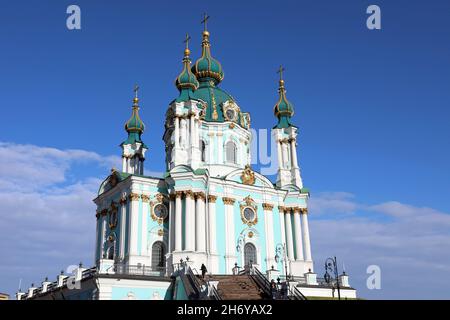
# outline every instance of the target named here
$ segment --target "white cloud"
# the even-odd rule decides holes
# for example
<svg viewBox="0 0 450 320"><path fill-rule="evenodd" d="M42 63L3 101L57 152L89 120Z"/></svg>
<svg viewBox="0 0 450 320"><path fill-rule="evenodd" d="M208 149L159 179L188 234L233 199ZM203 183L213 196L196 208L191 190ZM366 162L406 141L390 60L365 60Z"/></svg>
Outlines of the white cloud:
<svg viewBox="0 0 450 320"><path fill-rule="evenodd" d="M450 256L446 253L450 252L450 215L431 208L413 206L396 202L388 202L372 205L358 203L355 196L339 193L319 195L315 200L319 205L319 214L315 217L314 205L311 209L311 235L317 274L323 273L322 261L328 256L335 255L344 263L351 276L351 281L363 297L372 298L449 298L450 295L446 289L450 284L448 277L450 270ZM382 290L378 291L366 289L366 267L372 264L380 265L382 272ZM334 212L340 212L339 220L332 217Z"/></svg>
<svg viewBox="0 0 450 320"><path fill-rule="evenodd" d="M104 157L96 153L80 150L61 150L30 145L20 145L0 142L0 248L2 255L0 266L0 281L3 290L8 290L11 294L16 290L20 278L23 278L23 289L33 282L38 283L47 275L52 279L63 269L72 264L76 264L81 260L87 265L93 265L95 230L95 206L92 201L101 182L98 178L85 178L71 183L67 178L74 165L85 165L99 168L98 176L102 175L105 168L117 167L118 157L111 156Z"/></svg>

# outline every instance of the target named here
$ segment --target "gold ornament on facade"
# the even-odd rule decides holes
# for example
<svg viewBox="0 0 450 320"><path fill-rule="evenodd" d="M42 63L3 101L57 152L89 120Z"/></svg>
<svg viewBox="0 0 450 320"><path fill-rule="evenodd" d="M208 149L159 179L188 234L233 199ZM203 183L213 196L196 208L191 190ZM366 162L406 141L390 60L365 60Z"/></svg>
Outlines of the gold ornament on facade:
<svg viewBox="0 0 450 320"><path fill-rule="evenodd" d="M235 199L227 197L223 197L222 200L225 205L233 205L235 203Z"/></svg>
<svg viewBox="0 0 450 320"><path fill-rule="evenodd" d="M248 234L248 237L251 238L255 235L254 234L251 230Z"/></svg>
<svg viewBox="0 0 450 320"><path fill-rule="evenodd" d="M182 197L184 193L184 191L176 191L175 194L177 198L182 198Z"/></svg>
<svg viewBox="0 0 450 320"><path fill-rule="evenodd" d="M246 165L244 170L241 175L241 179L243 183L244 184L249 185L253 185L255 182L255 173L254 173L249 165Z"/></svg>
<svg viewBox="0 0 450 320"><path fill-rule="evenodd" d="M274 205L267 203L263 203L262 206L264 210L271 211L273 210Z"/></svg>
<svg viewBox="0 0 450 320"><path fill-rule="evenodd" d="M194 193L190 190L188 190L184 192L187 199L189 196L189 198L194 199Z"/></svg>
<svg viewBox="0 0 450 320"><path fill-rule="evenodd" d="M217 199L217 196L213 195L208 195L208 202L215 203Z"/></svg>
<svg viewBox="0 0 450 320"><path fill-rule="evenodd" d="M285 211L286 208L283 206L278 206L278 209L281 214Z"/></svg>
<svg viewBox="0 0 450 320"><path fill-rule="evenodd" d="M109 228L111 229L115 229L116 225L117 227L118 217L118 208L114 202L112 202L111 205L109 212Z"/></svg>
<svg viewBox="0 0 450 320"><path fill-rule="evenodd" d="M162 237L164 234L164 230L163 229L159 229L158 232L158 236Z"/></svg>
<svg viewBox="0 0 450 320"><path fill-rule="evenodd" d="M141 196L142 202L147 203L149 202L150 197L148 195L142 194Z"/></svg>
<svg viewBox="0 0 450 320"><path fill-rule="evenodd" d="M244 201L240 203L241 219L243 223L249 225L247 226L252 226L257 224L258 220L257 211L257 205L255 201L250 196L248 196L242 200Z"/></svg>
<svg viewBox="0 0 450 320"><path fill-rule="evenodd" d="M132 201L138 201L140 197L140 195L135 193L131 193L130 195L129 193L129 199Z"/></svg>
<svg viewBox="0 0 450 320"><path fill-rule="evenodd" d="M110 242L114 242L115 238L115 236L116 235L112 234L108 236L108 241Z"/></svg>
<svg viewBox="0 0 450 320"><path fill-rule="evenodd" d="M194 195L196 199L205 200L205 198L206 198L204 193L202 192L195 192Z"/></svg>

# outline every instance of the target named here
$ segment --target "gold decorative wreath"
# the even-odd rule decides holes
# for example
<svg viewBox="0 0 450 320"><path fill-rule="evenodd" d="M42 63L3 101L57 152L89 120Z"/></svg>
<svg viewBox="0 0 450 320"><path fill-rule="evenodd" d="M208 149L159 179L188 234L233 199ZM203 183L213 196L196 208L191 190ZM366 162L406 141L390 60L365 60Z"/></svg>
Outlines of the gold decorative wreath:
<svg viewBox="0 0 450 320"><path fill-rule="evenodd" d="M244 170L241 175L241 180L243 183L244 184L249 185L253 185L255 182L255 173L254 173L249 165L246 165Z"/></svg>
<svg viewBox="0 0 450 320"><path fill-rule="evenodd" d="M257 206L254 200L249 196L246 197L240 205L241 219L244 224L246 224L251 227L252 226L257 224L258 220L257 210ZM247 220L244 214L244 209L249 208L253 210L255 214L255 218L252 220Z"/></svg>

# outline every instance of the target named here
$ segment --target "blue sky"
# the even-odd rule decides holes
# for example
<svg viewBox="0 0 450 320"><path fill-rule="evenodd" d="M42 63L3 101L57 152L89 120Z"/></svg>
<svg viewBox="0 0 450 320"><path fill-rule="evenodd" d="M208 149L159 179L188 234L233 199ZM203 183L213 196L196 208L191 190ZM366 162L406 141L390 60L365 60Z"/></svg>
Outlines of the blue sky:
<svg viewBox="0 0 450 320"><path fill-rule="evenodd" d="M169 102L178 95L173 82L180 71L185 32L191 34L192 59L200 55L202 12L207 11L211 17L209 25L213 54L223 65L225 78L221 86L235 97L242 109L252 114L252 128L270 128L276 123L271 110L277 99L277 68L281 63L286 67L285 78L288 98L295 106L294 123L300 127L299 156L305 186L311 189L311 234L317 272L321 273L323 258L335 254L344 261L352 283L366 298L450 298L441 281L448 281L450 240L449 163L450 42L449 3L445 1L237 1L217 2L145 1L77 1L0 1L0 103L3 121L0 130L0 247L4 252L0 261L0 291L14 292L21 277L26 286L81 260L92 264L95 226L93 198L99 183L118 160L120 142L126 137L122 126L131 113L132 88L136 82L140 85L141 115L148 128L143 137L149 148L146 171L164 171L163 144L164 116ZM69 31L66 27L66 7L71 4L80 5L82 14L82 31ZM366 290L366 266L377 263L382 269L382 290ZM382 14L382 30L371 31L366 28L366 8L371 4L379 4Z"/></svg>

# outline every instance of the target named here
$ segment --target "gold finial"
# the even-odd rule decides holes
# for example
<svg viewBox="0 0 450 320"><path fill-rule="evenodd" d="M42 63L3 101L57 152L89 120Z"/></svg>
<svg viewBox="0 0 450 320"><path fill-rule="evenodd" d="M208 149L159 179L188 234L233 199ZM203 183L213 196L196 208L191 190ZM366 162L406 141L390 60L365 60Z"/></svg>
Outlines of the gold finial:
<svg viewBox="0 0 450 320"><path fill-rule="evenodd" d="M138 93L139 89L140 89L138 85L136 84L133 90L135 92L135 96L133 100L135 106L137 106L137 104L139 101L138 97Z"/></svg>
<svg viewBox="0 0 450 320"><path fill-rule="evenodd" d="M207 30L207 22L210 17L208 16L206 12L205 11L204 16L201 22L203 25L204 23L204 28L203 35L205 36L209 36L209 32Z"/></svg>
<svg viewBox="0 0 450 320"><path fill-rule="evenodd" d="M189 46L189 42L191 38L188 33L186 33L186 37L184 41L185 44L186 42L186 47L184 52L185 54L185 56L189 56L190 54Z"/></svg>

